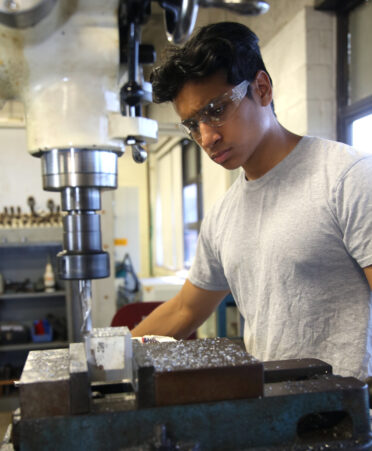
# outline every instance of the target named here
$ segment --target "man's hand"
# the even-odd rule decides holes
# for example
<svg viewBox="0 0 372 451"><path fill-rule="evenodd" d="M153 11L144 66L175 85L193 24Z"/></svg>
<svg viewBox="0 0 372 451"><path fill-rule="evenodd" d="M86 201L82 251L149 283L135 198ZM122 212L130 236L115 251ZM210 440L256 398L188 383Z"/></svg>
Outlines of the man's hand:
<svg viewBox="0 0 372 451"><path fill-rule="evenodd" d="M132 336L157 335L171 336L177 338L186 338L192 334L210 315L218 305L230 291L211 291L202 289L194 285L187 280L179 293L175 297L158 307L137 326L131 331Z"/></svg>

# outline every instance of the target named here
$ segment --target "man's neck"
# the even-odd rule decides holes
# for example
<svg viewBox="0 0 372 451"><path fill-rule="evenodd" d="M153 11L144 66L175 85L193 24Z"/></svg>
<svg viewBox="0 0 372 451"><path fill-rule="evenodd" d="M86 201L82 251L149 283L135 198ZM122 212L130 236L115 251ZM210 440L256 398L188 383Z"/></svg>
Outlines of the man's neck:
<svg viewBox="0 0 372 451"><path fill-rule="evenodd" d="M287 130L278 123L276 123L264 137L254 153L243 166L247 180L255 180L261 177L268 172L279 163L295 148L301 137Z"/></svg>

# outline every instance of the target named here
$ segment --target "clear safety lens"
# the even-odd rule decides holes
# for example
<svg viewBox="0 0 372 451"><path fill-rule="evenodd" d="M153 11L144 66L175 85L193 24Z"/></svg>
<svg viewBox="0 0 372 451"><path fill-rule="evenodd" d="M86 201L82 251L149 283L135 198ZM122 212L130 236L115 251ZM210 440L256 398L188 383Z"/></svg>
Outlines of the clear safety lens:
<svg viewBox="0 0 372 451"><path fill-rule="evenodd" d="M239 106L242 100L246 95L249 84L248 80L245 80L222 95L213 100L192 118L183 120L179 125L180 129L188 136L196 140L200 138L200 131L199 124L202 122L212 127L220 127L230 119Z"/></svg>

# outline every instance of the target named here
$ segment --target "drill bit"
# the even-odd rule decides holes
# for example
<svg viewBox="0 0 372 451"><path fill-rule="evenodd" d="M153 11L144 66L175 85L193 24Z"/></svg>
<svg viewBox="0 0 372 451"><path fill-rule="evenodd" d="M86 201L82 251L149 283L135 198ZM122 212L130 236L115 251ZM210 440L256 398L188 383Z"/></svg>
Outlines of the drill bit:
<svg viewBox="0 0 372 451"><path fill-rule="evenodd" d="M91 314L92 294L91 280L79 280L79 296L81 305L82 319L81 334L84 342L86 357L87 357L88 367L90 373L91 357L90 340L91 336L92 326Z"/></svg>
<svg viewBox="0 0 372 451"><path fill-rule="evenodd" d="M92 328L91 311L92 297L92 293L91 280L79 280L79 290L81 306L82 314L82 323L81 332L83 337L89 336Z"/></svg>

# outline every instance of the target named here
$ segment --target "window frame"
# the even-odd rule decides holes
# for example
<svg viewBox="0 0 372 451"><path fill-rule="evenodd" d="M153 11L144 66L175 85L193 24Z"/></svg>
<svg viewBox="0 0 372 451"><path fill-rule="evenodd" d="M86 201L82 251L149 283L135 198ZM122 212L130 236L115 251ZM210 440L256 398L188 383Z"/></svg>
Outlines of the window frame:
<svg viewBox="0 0 372 451"><path fill-rule="evenodd" d="M366 0L315 0L315 9L319 10L335 12L337 17L337 62L336 66L337 70L336 92L337 98L337 139L348 144L352 144L352 122L368 114L372 113L372 95L348 105L349 77L348 50L349 16L351 11L363 4Z"/></svg>
<svg viewBox="0 0 372 451"><path fill-rule="evenodd" d="M343 2L337 14L337 90L338 106L337 129L337 136L340 141L352 144L352 123L356 120L372 112L372 95L348 105L349 76L348 55L348 46L349 16L351 11L364 3L364 0L351 0Z"/></svg>

